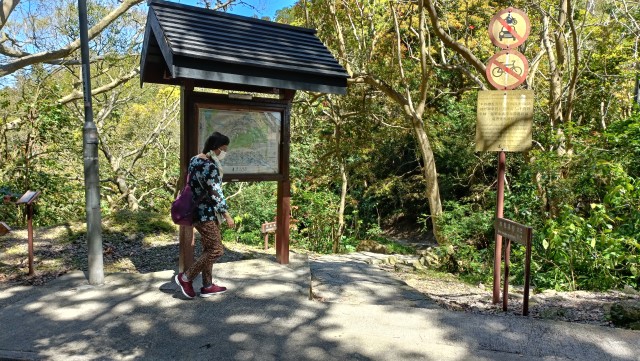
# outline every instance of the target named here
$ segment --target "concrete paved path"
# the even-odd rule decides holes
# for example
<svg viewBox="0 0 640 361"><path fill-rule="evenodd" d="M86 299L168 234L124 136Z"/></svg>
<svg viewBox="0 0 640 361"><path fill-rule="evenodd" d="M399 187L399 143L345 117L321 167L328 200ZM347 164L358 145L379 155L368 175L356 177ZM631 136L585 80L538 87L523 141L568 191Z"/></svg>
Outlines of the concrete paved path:
<svg viewBox="0 0 640 361"><path fill-rule="evenodd" d="M341 262L332 258L307 261L305 257L292 254L290 266L279 265L269 258L216 264L213 276L230 289L226 294L204 299L185 300L172 283L173 270L146 274L107 274L104 286L88 286L83 272L71 273L45 286L4 288L0 293L0 360L346 360L640 360L640 332L517 317L486 316L452 312L440 309L396 280L387 279L373 268L357 262ZM318 293L325 287L326 302L310 299L312 271ZM407 303L399 294L407 294L411 300ZM339 292L351 293L344 299ZM355 297L360 289L362 297Z"/></svg>

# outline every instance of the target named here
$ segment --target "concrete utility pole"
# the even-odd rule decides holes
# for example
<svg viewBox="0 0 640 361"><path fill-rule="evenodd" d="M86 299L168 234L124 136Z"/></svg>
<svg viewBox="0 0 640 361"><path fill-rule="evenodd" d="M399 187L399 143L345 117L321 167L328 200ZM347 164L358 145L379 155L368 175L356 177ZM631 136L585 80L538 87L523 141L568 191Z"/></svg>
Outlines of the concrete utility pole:
<svg viewBox="0 0 640 361"><path fill-rule="evenodd" d="M82 70L84 97L85 123L83 129L83 147L86 209L87 215L88 268L89 284L99 285L104 283L103 255L102 250L100 196L99 187L98 142L98 131L93 119L90 74L90 63L88 41L87 10L86 0L78 0L78 5L81 47Z"/></svg>

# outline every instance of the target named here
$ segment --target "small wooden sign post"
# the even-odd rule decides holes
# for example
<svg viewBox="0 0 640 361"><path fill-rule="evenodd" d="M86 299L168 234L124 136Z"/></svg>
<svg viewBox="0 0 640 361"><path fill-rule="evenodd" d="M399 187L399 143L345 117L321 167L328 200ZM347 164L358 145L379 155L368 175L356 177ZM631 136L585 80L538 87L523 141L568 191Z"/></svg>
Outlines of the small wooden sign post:
<svg viewBox="0 0 640 361"><path fill-rule="evenodd" d="M526 247L524 284L523 307L523 315L528 316L528 307L530 280L531 247L532 237L532 228L520 224L504 218L497 218L494 224L496 235L500 235L506 239L504 260L505 258L503 298L503 311L507 311L508 301L508 283L510 259L510 246L512 241L522 244ZM498 275L497 283L499 283L499 273Z"/></svg>
<svg viewBox="0 0 640 361"><path fill-rule="evenodd" d="M11 228L6 224L4 222L0 222L0 236L4 235L11 232Z"/></svg>
<svg viewBox="0 0 640 361"><path fill-rule="evenodd" d="M274 234L274 242L277 237L276 235L277 227L277 222L265 222L267 223L263 223L261 228L261 232L264 236L264 249L267 250L268 248L268 242L269 234Z"/></svg>
<svg viewBox="0 0 640 361"><path fill-rule="evenodd" d="M34 260L33 239L33 204L37 199L40 194L40 191L33 191L29 190L21 196L19 200L14 203L17 205L24 204L27 216L28 232L28 254L29 272L29 276L34 276L33 258Z"/></svg>

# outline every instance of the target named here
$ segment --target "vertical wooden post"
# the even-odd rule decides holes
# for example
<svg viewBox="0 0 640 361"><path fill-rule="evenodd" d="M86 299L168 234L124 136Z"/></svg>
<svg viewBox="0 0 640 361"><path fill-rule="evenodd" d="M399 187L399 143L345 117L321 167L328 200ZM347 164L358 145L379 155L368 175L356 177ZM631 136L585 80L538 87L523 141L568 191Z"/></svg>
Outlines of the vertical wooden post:
<svg viewBox="0 0 640 361"><path fill-rule="evenodd" d="M29 276L34 276L34 270L33 261L34 257L33 238L33 221L32 223L33 215L33 206L31 203L27 203L26 206L27 213L28 233L28 258Z"/></svg>
<svg viewBox="0 0 640 361"><path fill-rule="evenodd" d="M278 182L277 201L277 227L275 235L276 251L276 260L281 264L289 264L289 233L291 208L290 205L290 165L289 161L290 153L290 113L292 101L295 95L295 90L285 90L281 94L281 98L287 100L287 107L283 113L280 156L280 162L283 179Z"/></svg>
<svg viewBox="0 0 640 361"><path fill-rule="evenodd" d="M179 226L179 272L184 272L193 264L194 260L195 236L194 228L190 226Z"/></svg>
<svg viewBox="0 0 640 361"><path fill-rule="evenodd" d="M503 217L504 199L504 183L506 163L506 156L504 151L500 151L499 155L498 168L497 191L496 219ZM496 232L495 235L494 271L493 294L493 303L496 304L499 302L500 294L500 270L502 250L502 236Z"/></svg>
<svg viewBox="0 0 640 361"><path fill-rule="evenodd" d="M190 158L197 153L197 118L194 112L192 99L194 87L192 81L185 81L180 90L181 113L180 134L180 178L178 184L178 189L182 189L183 184L186 178L187 171ZM179 226L179 272L184 272L193 264L195 243L194 230L192 226Z"/></svg>
<svg viewBox="0 0 640 361"><path fill-rule="evenodd" d="M277 222L277 226L275 239L276 247L276 258L279 263L284 264L289 264L289 246L290 202L290 182L287 180L278 182L278 193Z"/></svg>
<svg viewBox="0 0 640 361"><path fill-rule="evenodd" d="M39 196L40 192L28 190L14 203L17 205L25 204L25 212L27 217L28 235L28 260L29 276L34 276L34 270L33 261L34 257L33 236L33 204ZM95 282L95 277L90 280ZM4 228L6 227L0 227L0 230ZM8 227L5 229L9 230Z"/></svg>

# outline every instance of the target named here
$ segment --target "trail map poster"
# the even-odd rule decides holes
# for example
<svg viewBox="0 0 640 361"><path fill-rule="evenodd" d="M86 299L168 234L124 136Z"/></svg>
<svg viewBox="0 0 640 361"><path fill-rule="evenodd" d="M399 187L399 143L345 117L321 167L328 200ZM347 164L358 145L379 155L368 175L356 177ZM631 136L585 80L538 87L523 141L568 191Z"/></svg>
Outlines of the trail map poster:
<svg viewBox="0 0 640 361"><path fill-rule="evenodd" d="M277 174L279 170L279 149L281 134L281 121L282 113L275 111L222 110L198 105L198 149L201 150L208 136L217 131L229 137L230 141L228 153L221 162L224 172L230 174Z"/></svg>

